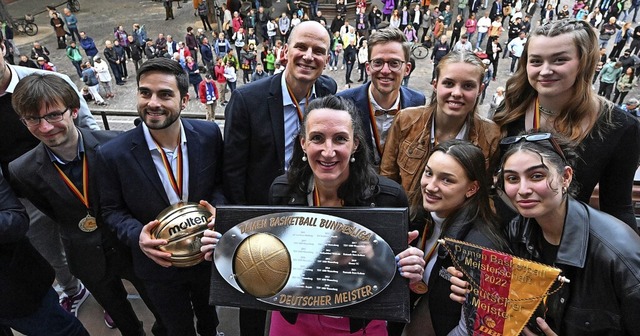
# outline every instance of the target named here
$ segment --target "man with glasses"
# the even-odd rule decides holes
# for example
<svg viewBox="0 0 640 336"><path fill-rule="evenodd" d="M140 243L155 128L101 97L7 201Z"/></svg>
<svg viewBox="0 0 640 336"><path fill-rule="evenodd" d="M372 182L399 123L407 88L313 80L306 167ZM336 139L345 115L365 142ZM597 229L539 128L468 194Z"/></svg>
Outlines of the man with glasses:
<svg viewBox="0 0 640 336"><path fill-rule="evenodd" d="M34 73L43 73L52 74L61 78L78 91L76 86L67 75L7 64L4 57L6 51L3 36L0 32L0 134L3 134L3 138L0 142L0 165L5 178L10 180L7 164L33 148L40 142L32 135L21 121L11 105L11 100L14 89L20 79ZM34 246L54 268L56 273L56 280L63 290L60 300L64 308L77 316L78 309L87 297L89 293L79 280L70 273L62 248L57 224L34 207L28 200L20 198L30 217L30 227L27 235ZM78 126L98 130L99 128L88 107L83 97L77 92L80 103L78 111L78 117L74 121Z"/></svg>
<svg viewBox="0 0 640 336"><path fill-rule="evenodd" d="M404 108L425 105L426 101L425 96L419 92L401 85L403 78L411 72L410 55L410 46L402 32L395 28L378 30L370 36L368 42L369 60L366 64L366 70L371 79L370 83L355 88L340 92L338 96L352 99L358 109L369 145L372 150L374 164L379 165L382 155L387 134L397 112Z"/></svg>
<svg viewBox="0 0 640 336"><path fill-rule="evenodd" d="M34 148L9 164L11 184L16 192L30 200L39 210L58 223L70 268L74 275L80 278L101 306L105 309L104 318L105 324L110 328L118 327L123 335L144 335L144 330L129 301L121 279L125 278L133 284L145 300L147 295L141 282L133 273L130 250L120 242L112 231L103 226L98 205L98 199L96 150L100 144L116 137L117 133L108 131L99 131L76 127L73 122L78 116L80 101L75 89L59 76L38 73L27 76L18 82L12 96L12 104L24 125L40 143Z"/></svg>

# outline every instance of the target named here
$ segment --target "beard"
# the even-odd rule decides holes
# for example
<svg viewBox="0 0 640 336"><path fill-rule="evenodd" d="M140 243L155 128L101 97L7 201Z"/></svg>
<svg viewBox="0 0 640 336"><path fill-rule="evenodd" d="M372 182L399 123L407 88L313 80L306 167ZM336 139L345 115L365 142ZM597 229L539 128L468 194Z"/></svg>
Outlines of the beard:
<svg viewBox="0 0 640 336"><path fill-rule="evenodd" d="M144 122L149 129L159 130L168 128L176 122L180 116L180 112L171 112L164 109L160 109L156 111L151 112L146 109L139 112L140 117ZM164 119L149 115L151 114L162 114L164 117Z"/></svg>

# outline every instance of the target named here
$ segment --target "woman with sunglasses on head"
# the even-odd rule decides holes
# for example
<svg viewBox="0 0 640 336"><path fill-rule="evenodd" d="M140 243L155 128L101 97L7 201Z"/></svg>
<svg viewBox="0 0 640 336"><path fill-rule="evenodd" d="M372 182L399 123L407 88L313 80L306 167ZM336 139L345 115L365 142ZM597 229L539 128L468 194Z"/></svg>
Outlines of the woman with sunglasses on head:
<svg viewBox="0 0 640 336"><path fill-rule="evenodd" d="M490 206L489 189L492 182L486 168L485 156L480 148L464 140L452 139L436 145L431 152L421 177L420 188L421 197L416 205L411 203L411 207L418 207L425 211L426 224L418 247L425 252L426 267L422 283L411 286L412 290L420 295L415 304L411 317L411 323L406 326L404 336L423 335L446 335L458 325L461 315L461 306L448 299L450 292L450 282L441 276L449 266L454 265L444 248L438 248L437 240L444 237L456 239L495 250L507 250L507 243L499 228L497 219Z"/></svg>
<svg viewBox="0 0 640 336"><path fill-rule="evenodd" d="M440 62L435 70L434 92L428 105L401 110L396 116L387 138L380 168L380 174L400 183L407 193L410 203L415 204L421 197L419 186L422 170L425 166L429 153L438 143L453 139L461 139L470 141L480 147L488 159L498 144L499 130L495 124L477 114L478 97L482 94L485 66L474 53L453 51L446 55ZM416 213L412 213L411 218L416 220Z"/></svg>
<svg viewBox="0 0 640 336"><path fill-rule="evenodd" d="M348 99L332 96L314 99L309 105L300 127L299 141L295 141L290 167L287 174L276 178L270 188L270 204L275 205L338 207L386 207L395 208L408 206L406 195L398 184L375 173L357 109ZM298 313L290 313L273 311L271 319L270 335L353 335L353 333L380 336L387 335L387 322L380 320L370 320ZM414 247L409 247L396 256L397 266L401 276L408 279L410 283L420 281L424 271L424 261L422 251ZM205 257L210 260L212 251L221 235L213 230L206 230L202 240ZM409 239L413 241L418 235L418 231L409 232Z"/></svg>
<svg viewBox="0 0 640 336"><path fill-rule="evenodd" d="M506 194L519 214L507 226L508 239L512 251L516 256L554 266L562 270L561 274L570 280L555 293L546 297L525 330L522 335L640 335L640 320L637 315L640 310L640 238L624 223L605 213L601 212L574 198L576 191L573 167L577 157L567 141L555 137L548 133L534 133L525 135L507 137L500 142L507 147L501 163L498 185ZM453 294L450 298L463 303L468 289L468 283L461 280L462 272L449 267L449 272L456 277L451 278Z"/></svg>
<svg viewBox="0 0 640 336"><path fill-rule="evenodd" d="M591 83L599 57L596 34L587 22L565 19L537 27L530 34L516 72L507 82L504 104L500 106L493 119L506 136L516 135L524 131L542 129L555 130L573 142L580 158L574 166L576 181L580 183L580 190L576 197L579 201L588 202L596 184L600 184L600 209L620 219L635 229L636 225L631 199L634 174L640 158L640 125L637 120L603 98L597 96L591 88Z"/></svg>

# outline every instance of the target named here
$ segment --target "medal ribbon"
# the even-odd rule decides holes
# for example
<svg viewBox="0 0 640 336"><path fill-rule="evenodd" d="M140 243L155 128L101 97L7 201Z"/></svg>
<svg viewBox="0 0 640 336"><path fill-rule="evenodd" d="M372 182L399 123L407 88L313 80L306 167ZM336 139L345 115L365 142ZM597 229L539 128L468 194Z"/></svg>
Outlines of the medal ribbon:
<svg viewBox="0 0 640 336"><path fill-rule="evenodd" d="M181 135L179 135L178 140L178 157L177 178L174 176L173 171L165 152L163 148L158 144L156 140L152 138L157 147L157 148L161 155L162 161L169 178L172 187L176 193L179 199L182 200L182 196L183 194L182 190L183 182L183 159L181 141Z"/></svg>
<svg viewBox="0 0 640 336"><path fill-rule="evenodd" d="M423 250L425 250L428 230L428 225L425 225L425 226L421 240L420 247ZM436 242L431 248L428 253L427 252L424 256L424 260L428 263L428 262L435 251L439 244L439 243Z"/></svg>
<svg viewBox="0 0 640 336"><path fill-rule="evenodd" d="M533 130L538 130L540 127L540 109L539 100L540 99L536 98L534 111L533 118Z"/></svg>
<svg viewBox="0 0 640 336"><path fill-rule="evenodd" d="M318 207L321 206L320 201L319 193L317 189L317 188L314 187L313 194L313 205L314 207Z"/></svg>
<svg viewBox="0 0 640 336"><path fill-rule="evenodd" d="M320 197L319 194L318 190L315 186L315 182L314 184L313 195L313 206L316 207L320 207L321 205ZM344 206L344 200L340 200L341 206Z"/></svg>
<svg viewBox="0 0 640 336"><path fill-rule="evenodd" d="M303 115L298 102L294 95L287 84L285 83L288 92L293 102L297 112L299 119L300 122L304 121L303 120ZM307 94L304 102L308 104L312 89L310 89Z"/></svg>
<svg viewBox="0 0 640 336"><path fill-rule="evenodd" d="M84 152L82 161L83 167L82 179L83 185L83 190L81 193L78 189L65 173L60 168L57 163L53 165L57 170L63 181L77 198L84 204L87 209L89 209L88 188L88 161Z"/></svg>

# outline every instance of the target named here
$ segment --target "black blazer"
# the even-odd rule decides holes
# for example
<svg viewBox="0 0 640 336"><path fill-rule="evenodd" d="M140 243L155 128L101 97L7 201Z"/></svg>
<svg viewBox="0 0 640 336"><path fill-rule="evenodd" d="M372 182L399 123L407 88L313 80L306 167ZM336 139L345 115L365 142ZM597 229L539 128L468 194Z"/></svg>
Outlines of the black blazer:
<svg viewBox="0 0 640 336"><path fill-rule="evenodd" d="M0 318L12 318L28 316L37 310L40 306L43 298L50 289L54 278L54 270L43 257L35 250L26 237L26 233L29 227L29 218L24 208L10 188L0 172L0 286L2 290L0 296Z"/></svg>
<svg viewBox="0 0 640 336"><path fill-rule="evenodd" d="M502 16L503 14L502 9L504 4L500 3L500 9L498 9L498 7L497 0L495 0L492 4L489 14L489 18L492 20L490 21L494 21L495 17L499 15Z"/></svg>
<svg viewBox="0 0 640 336"><path fill-rule="evenodd" d="M97 184L97 165L96 151L100 144L116 137L118 133L106 131L95 131L84 129L79 129L82 135L86 157L88 161L90 214L98 219L99 229L89 233L81 231L78 226L78 222L87 215L86 207L71 191L63 181L51 161L44 144L42 143L9 164L12 187L21 195L28 199L39 209L59 225L71 272L84 281L98 280L104 277L106 268L105 251L112 248L123 248L110 230L104 228L99 215L99 190Z"/></svg>
<svg viewBox="0 0 640 336"><path fill-rule="evenodd" d="M135 273L143 280L165 280L180 276L183 272L175 267L165 268L156 264L141 251L138 244L139 236L143 226L155 219L160 212L170 205L145 140L142 125L125 133L101 147L98 152L101 195L100 205L104 222L108 227L115 231L119 239L132 249ZM189 202L197 202L201 200L209 200L213 205L225 203L221 192L222 152L222 142L221 133L216 123L181 118L187 140L189 167ZM210 268L210 263L202 263L194 267Z"/></svg>
<svg viewBox="0 0 640 336"><path fill-rule="evenodd" d="M225 110L224 147L225 164L223 168L225 195L231 204L262 205L267 205L269 188L273 180L278 176L284 174L285 158L284 148L285 144L284 118L281 83L282 73L252 83L235 90ZM316 80L315 87L316 96L321 97L336 93L337 85L334 80L326 76L321 76Z"/></svg>

